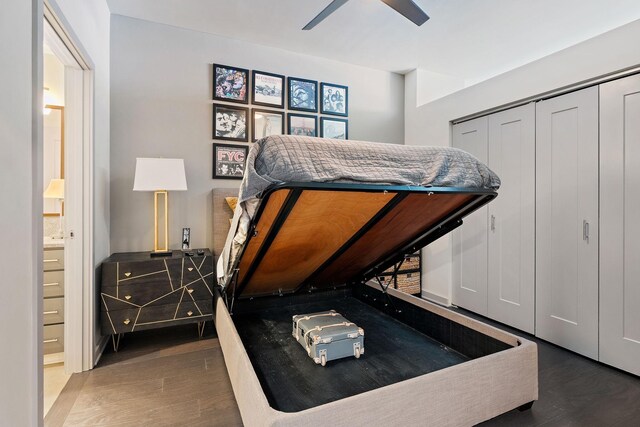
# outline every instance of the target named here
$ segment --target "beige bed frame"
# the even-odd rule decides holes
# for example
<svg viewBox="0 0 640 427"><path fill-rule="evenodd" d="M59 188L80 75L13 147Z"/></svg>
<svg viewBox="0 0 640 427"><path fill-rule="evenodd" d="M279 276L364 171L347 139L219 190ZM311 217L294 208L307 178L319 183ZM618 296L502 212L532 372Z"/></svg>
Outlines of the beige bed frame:
<svg viewBox="0 0 640 427"><path fill-rule="evenodd" d="M347 426L362 425L471 426L537 400L538 396L538 369L536 344L419 298L389 288L390 295L508 344L511 348L407 380L301 411L288 413L273 409L270 405L222 297L217 293L214 301L215 313L214 320L229 375L243 421L246 426ZM213 195L214 253L218 256L226 238L231 212L223 198L237 195L237 189L214 189Z"/></svg>

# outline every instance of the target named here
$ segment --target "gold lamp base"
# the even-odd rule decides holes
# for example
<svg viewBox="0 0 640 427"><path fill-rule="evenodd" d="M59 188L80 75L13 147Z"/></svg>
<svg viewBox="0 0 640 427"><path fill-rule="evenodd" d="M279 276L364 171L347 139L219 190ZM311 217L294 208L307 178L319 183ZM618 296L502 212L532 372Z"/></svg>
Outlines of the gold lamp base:
<svg viewBox="0 0 640 427"><path fill-rule="evenodd" d="M173 252L168 249L169 244L168 237L168 192L165 190L159 190L154 192L154 249L151 253L151 257L160 256L171 256ZM158 199L162 196L164 199L164 210L163 214L164 220L164 242L162 246L159 245L160 224L158 207L159 203Z"/></svg>

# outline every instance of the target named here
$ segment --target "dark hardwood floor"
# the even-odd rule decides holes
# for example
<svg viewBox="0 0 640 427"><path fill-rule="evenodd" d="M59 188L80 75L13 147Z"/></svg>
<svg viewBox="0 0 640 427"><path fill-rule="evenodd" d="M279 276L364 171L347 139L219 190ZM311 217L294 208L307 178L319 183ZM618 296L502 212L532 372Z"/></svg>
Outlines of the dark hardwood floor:
<svg viewBox="0 0 640 427"><path fill-rule="evenodd" d="M198 339L195 324L163 329L138 332L123 337L119 353L113 353L109 347L95 369L81 374L74 374L45 419L45 426L240 426L241 421L213 326L208 324L204 339ZM486 322L536 341L539 349L539 399L529 411L521 412L514 410L486 422L481 426L640 426L640 378L603 365L527 335L484 319Z"/></svg>
<svg viewBox="0 0 640 427"><path fill-rule="evenodd" d="M209 321L203 338L199 340L196 324L130 333L122 338L119 352L114 353L109 345L95 369L79 374L74 374L45 418L45 426L220 426L241 426L242 424L217 338Z"/></svg>
<svg viewBox="0 0 640 427"><path fill-rule="evenodd" d="M514 410L481 424L482 427L497 426L527 426L563 427L568 426L593 427L636 427L640 426L640 378L579 355L522 332L461 309L455 310L537 343L539 363L539 400L535 402L531 410L522 412Z"/></svg>

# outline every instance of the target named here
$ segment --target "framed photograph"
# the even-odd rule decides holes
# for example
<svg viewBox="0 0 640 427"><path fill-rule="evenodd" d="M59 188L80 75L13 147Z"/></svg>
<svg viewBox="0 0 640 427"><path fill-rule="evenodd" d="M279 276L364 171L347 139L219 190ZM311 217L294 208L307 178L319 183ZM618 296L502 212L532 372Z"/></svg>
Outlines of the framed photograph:
<svg viewBox="0 0 640 427"><path fill-rule="evenodd" d="M342 119L321 117L320 122L320 136L325 138L342 139L348 139L348 119Z"/></svg>
<svg viewBox="0 0 640 427"><path fill-rule="evenodd" d="M246 160L248 152L248 146L223 144L213 143L213 179L242 179L244 174Z"/></svg>
<svg viewBox="0 0 640 427"><path fill-rule="evenodd" d="M213 138L216 139L235 141L248 142L248 117L249 109L247 108L213 103Z"/></svg>
<svg viewBox="0 0 640 427"><path fill-rule="evenodd" d="M313 137L317 136L317 116L296 114L288 113L288 135L296 135L309 136Z"/></svg>
<svg viewBox="0 0 640 427"><path fill-rule="evenodd" d="M277 108L284 108L284 103L285 77L281 75L253 70L252 89L252 104L266 106Z"/></svg>
<svg viewBox="0 0 640 427"><path fill-rule="evenodd" d="M252 124L253 136L252 141L254 142L269 135L283 135L285 130L284 117L284 112L259 109L252 109Z"/></svg>
<svg viewBox="0 0 640 427"><path fill-rule="evenodd" d="M318 87L318 82L316 81L292 77L288 77L288 108L292 110L314 112L318 112L317 101L318 97L317 93Z"/></svg>
<svg viewBox="0 0 640 427"><path fill-rule="evenodd" d="M323 82L321 85L321 113L326 114L342 116L348 116L348 87L346 86L337 85Z"/></svg>
<svg viewBox="0 0 640 427"><path fill-rule="evenodd" d="M249 100L248 95L249 70L235 67L217 64L213 64L213 84L214 88L213 99L217 100L247 104Z"/></svg>

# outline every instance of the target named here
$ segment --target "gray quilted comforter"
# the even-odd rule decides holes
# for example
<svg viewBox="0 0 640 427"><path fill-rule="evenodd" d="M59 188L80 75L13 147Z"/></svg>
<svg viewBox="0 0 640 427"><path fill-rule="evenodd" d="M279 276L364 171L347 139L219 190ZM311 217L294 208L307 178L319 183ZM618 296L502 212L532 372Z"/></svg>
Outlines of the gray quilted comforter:
<svg viewBox="0 0 640 427"><path fill-rule="evenodd" d="M238 204L228 238L217 268L219 283L225 284L228 271L233 264L235 256L246 242L248 227L257 207L256 196L273 184L284 182L333 182L471 188L498 189L500 185L499 177L473 156L461 150L448 147L412 146L356 141L349 141L299 136L271 136L254 143L249 153L244 177L240 189Z"/></svg>
<svg viewBox="0 0 640 427"><path fill-rule="evenodd" d="M283 182L336 182L477 188L496 189L500 186L500 180L489 168L467 152L449 147L414 146L354 141L349 141L297 136L271 136L258 141L253 145L248 156L245 176L240 190L239 201L243 202L252 198L272 184Z"/></svg>

